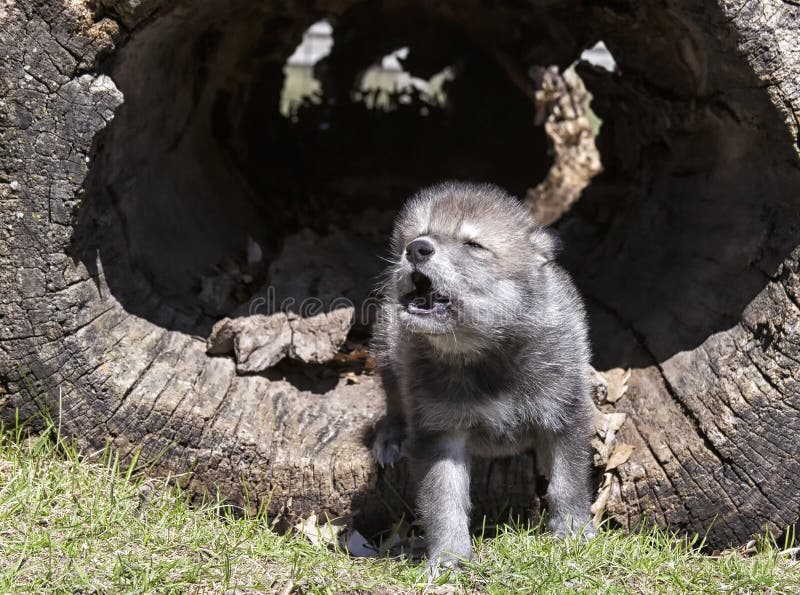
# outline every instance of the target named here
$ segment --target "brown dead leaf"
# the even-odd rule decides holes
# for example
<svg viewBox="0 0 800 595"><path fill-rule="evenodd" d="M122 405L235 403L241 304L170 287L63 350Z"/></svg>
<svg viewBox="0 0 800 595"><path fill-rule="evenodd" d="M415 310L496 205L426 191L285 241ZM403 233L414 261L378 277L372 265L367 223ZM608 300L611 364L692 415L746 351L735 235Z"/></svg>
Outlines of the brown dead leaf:
<svg viewBox="0 0 800 595"><path fill-rule="evenodd" d="M610 403L616 403L627 392L628 386L628 381L632 371L619 368L614 368L603 373L607 383L607 392L604 399Z"/></svg>
<svg viewBox="0 0 800 595"><path fill-rule="evenodd" d="M354 529L346 534L340 535L340 545L350 556L357 557L376 557L379 551L357 530Z"/></svg>
<svg viewBox="0 0 800 595"><path fill-rule="evenodd" d="M612 489L613 482L615 479L612 473L607 472L604 473L603 482L599 488L597 497L590 509L593 514L593 526L598 529L603 518Z"/></svg>
<svg viewBox="0 0 800 595"><path fill-rule="evenodd" d="M613 450L616 437L618 431L622 426L627 418L627 414L623 412L605 413L595 409L594 420L595 437L592 440L592 446L595 452L594 461L595 466L604 466L609 460L610 454Z"/></svg>
<svg viewBox="0 0 800 595"><path fill-rule="evenodd" d="M305 536L313 545L321 547L327 547L338 543L338 538L339 534L347 525L335 525L331 522L318 523L318 518L316 514L313 514L294 525L295 530Z"/></svg>
<svg viewBox="0 0 800 595"><path fill-rule="evenodd" d="M709 557L716 558L721 558L733 556L750 557L758 553L756 540L751 540L737 547L733 547L722 550L714 550Z"/></svg>
<svg viewBox="0 0 800 595"><path fill-rule="evenodd" d="M614 448L610 456L606 465L606 471L610 471L627 462L634 450L634 446L626 443L617 443Z"/></svg>
<svg viewBox="0 0 800 595"><path fill-rule="evenodd" d="M602 403L606 402L607 392L608 388L606 379L602 373L592 368L593 373L592 384L594 388L595 396L595 401L598 403Z"/></svg>
<svg viewBox="0 0 800 595"><path fill-rule="evenodd" d="M420 560L424 555L427 548L423 535L411 525L402 520L394 529L392 533L381 542L380 547L378 551L380 556L388 556L392 557L403 556L407 556L413 559Z"/></svg>
<svg viewBox="0 0 800 595"><path fill-rule="evenodd" d="M362 534L353 528L353 515L348 515L332 518L319 518L315 513L294 525L294 529L305 537L314 545L318 547L329 548L337 546L355 557L373 557L377 555L377 551Z"/></svg>
<svg viewBox="0 0 800 595"><path fill-rule="evenodd" d="M593 463L595 467L604 467L608 460L608 451L610 447L602 442L603 441L597 437L593 437L591 441L593 452Z"/></svg>
<svg viewBox="0 0 800 595"><path fill-rule="evenodd" d="M621 428L627 418L627 414L623 412L616 412L612 413L602 413L595 417L595 428L596 432L607 444L613 441L617 431Z"/></svg>

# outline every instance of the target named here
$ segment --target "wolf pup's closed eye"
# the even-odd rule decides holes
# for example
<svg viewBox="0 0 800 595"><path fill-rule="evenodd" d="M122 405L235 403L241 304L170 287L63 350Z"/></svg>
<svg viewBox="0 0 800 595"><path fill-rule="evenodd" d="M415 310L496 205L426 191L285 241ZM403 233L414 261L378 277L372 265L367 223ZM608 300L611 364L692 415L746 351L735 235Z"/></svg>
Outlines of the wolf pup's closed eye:
<svg viewBox="0 0 800 595"><path fill-rule="evenodd" d="M429 567L449 566L471 556L469 483L470 457L506 456L534 448L539 471L548 478L549 529L561 536L577 533L595 534L590 522L591 476L590 351L583 303L568 274L554 262L556 242L548 232L536 225L520 202L495 186L445 182L419 192L408 201L397 218L391 240L393 263L387 271L387 289L373 344L387 396L387 414L377 427L372 452L379 465L392 465L407 452L417 484L417 505L426 533Z"/></svg>

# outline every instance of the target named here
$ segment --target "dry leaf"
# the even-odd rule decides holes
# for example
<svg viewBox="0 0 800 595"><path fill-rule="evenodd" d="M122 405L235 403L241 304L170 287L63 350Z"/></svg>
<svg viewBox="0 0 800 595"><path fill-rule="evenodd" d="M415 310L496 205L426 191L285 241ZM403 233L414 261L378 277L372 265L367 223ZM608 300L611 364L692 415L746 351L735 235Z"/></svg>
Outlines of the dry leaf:
<svg viewBox="0 0 800 595"><path fill-rule="evenodd" d="M421 559L425 553L427 548L423 536L413 530L412 526L402 520L395 528L391 535L382 541L379 550L379 555L392 557L403 556L407 556L413 559Z"/></svg>
<svg viewBox="0 0 800 595"><path fill-rule="evenodd" d="M331 522L326 522L322 524L318 524L318 518L316 514L313 514L304 520L297 523L294 527L297 531L304 535L313 545L323 547L331 546L338 543L339 534L347 525L336 525Z"/></svg>
<svg viewBox="0 0 800 595"><path fill-rule="evenodd" d="M610 443L614 438L617 432L622 426L627 418L627 414L623 412L616 412L612 413L604 413L595 417L595 428L598 435L603 438L606 444Z"/></svg>
<svg viewBox="0 0 800 595"><path fill-rule="evenodd" d="M361 381L358 375L354 372L350 371L345 374L344 377L348 385L349 384L359 384L362 382Z"/></svg>
<svg viewBox="0 0 800 595"><path fill-rule="evenodd" d="M595 467L604 467L608 460L608 451L609 447L602 442L599 438L593 437L591 441L591 445L593 449L593 463Z"/></svg>
<svg viewBox="0 0 800 595"><path fill-rule="evenodd" d="M378 552L361 533L355 529L340 537L340 544L344 550L354 557L376 557Z"/></svg>
<svg viewBox="0 0 800 595"><path fill-rule="evenodd" d="M746 556L749 555L753 555L757 553L757 540L751 539L743 546L739 548L739 553Z"/></svg>
<svg viewBox="0 0 800 595"><path fill-rule="evenodd" d="M716 558L722 558L732 556L750 557L757 554L757 544L756 540L750 540L742 545L737 547L727 548L723 550L714 550L709 557Z"/></svg>
<svg viewBox="0 0 800 595"><path fill-rule="evenodd" d="M607 381L602 373L592 368L594 374L592 383L595 391L595 399L598 403L602 403L606 401L607 394L608 390Z"/></svg>
<svg viewBox="0 0 800 595"><path fill-rule="evenodd" d="M615 479L612 473L607 472L604 473L603 482L598 491L598 496L592 505L590 510L594 514L593 519L593 525L595 528L599 528L603 516L605 512L612 488L613 483Z"/></svg>
<svg viewBox="0 0 800 595"><path fill-rule="evenodd" d="M606 471L612 470L627 462L634 450L634 446L626 443L617 443L606 465Z"/></svg>
<svg viewBox="0 0 800 595"><path fill-rule="evenodd" d="M270 527L277 530L281 528L286 531L290 526L290 519L296 518L292 511L293 499L291 495L282 505L276 514L275 514L270 522Z"/></svg>
<svg viewBox="0 0 800 595"><path fill-rule="evenodd" d="M619 368L614 368L603 373L607 383L607 387L606 402L615 403L627 392L628 386L628 381L632 371Z"/></svg>
<svg viewBox="0 0 800 595"><path fill-rule="evenodd" d="M361 533L352 528L353 515L348 515L320 521L316 514L312 514L307 518L299 522L294 526L295 530L302 534L314 545L320 547L330 547L337 546L346 551L353 557L373 557L377 556L377 551Z"/></svg>
<svg viewBox="0 0 800 595"><path fill-rule="evenodd" d="M594 462L596 466L601 466L607 464L618 431L624 423L627 418L627 414L623 412L605 413L596 409L594 419L594 426L596 435L592 440L592 445L595 452Z"/></svg>
<svg viewBox="0 0 800 595"><path fill-rule="evenodd" d="M352 350L348 352L339 351L332 360L341 367L346 369L348 368L360 374L369 374L374 373L377 363L365 346L357 345L354 348L352 343L347 343L343 346L343 350L349 348Z"/></svg>

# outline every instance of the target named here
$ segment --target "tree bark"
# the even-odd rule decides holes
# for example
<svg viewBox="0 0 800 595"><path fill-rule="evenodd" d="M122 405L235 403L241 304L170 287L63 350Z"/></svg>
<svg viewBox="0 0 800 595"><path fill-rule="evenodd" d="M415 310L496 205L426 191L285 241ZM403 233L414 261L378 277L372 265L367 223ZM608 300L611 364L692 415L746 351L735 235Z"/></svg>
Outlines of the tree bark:
<svg viewBox="0 0 800 595"><path fill-rule="evenodd" d="M141 447L141 460L154 460L153 474L171 473L196 494L215 487L234 503L265 504L289 521L312 512L337 515L359 510L361 524L374 529L413 511L406 469L376 470L363 441L384 407L380 383L371 374L345 375L336 366L287 363L255 376L238 374L233 359L207 356L205 339L215 319L197 298L197 280L254 236L272 259L288 234L305 226L362 225L380 238L389 219L366 209L389 212L403 201L398 189L453 175L491 176L513 187L522 171L532 188L547 171L543 132L529 132L535 112L524 78L533 66L566 65L601 38L617 58L616 74L578 67L603 122L598 142L604 169L558 225L567 248L563 258L589 301L597 368L630 370L626 389L598 403L604 414L626 413L614 444L633 446L631 455L608 464L604 496L608 515L627 528L643 520L706 536L710 547L738 544L767 528L777 535L800 516L800 144L800 8L791 2L619 2L597 9L578 2L532 2L488 10L481 2L329 1L294 10L248 2L16 1L0 4L0 244L0 403L5 421L47 411L88 450L110 444L127 457ZM360 139L367 127L326 140L320 125L304 129L302 147L286 144L288 125L277 111L284 63L310 24L327 15L336 19L334 51L319 75L346 90L365 65L412 39L410 64L434 72L445 58L467 65L451 88L449 109L425 122L454 122L446 149L406 120L392 120L375 139L393 160L378 174L372 164L383 153ZM475 471L476 515L537 514L540 492L531 455L482 463ZM354 116L326 103L308 109L310 121L333 126ZM475 113L496 119L487 127ZM349 177L339 170L363 168ZM442 46L424 50L433 38Z"/></svg>

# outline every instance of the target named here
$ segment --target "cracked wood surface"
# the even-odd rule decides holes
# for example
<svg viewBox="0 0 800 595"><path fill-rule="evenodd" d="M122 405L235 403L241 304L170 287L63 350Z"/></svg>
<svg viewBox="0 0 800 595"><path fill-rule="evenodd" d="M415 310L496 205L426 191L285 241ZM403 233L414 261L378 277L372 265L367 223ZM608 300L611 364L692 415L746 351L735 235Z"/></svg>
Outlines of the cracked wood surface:
<svg viewBox="0 0 800 595"><path fill-rule="evenodd" d="M12 419L15 406L27 417L43 407L60 414L64 430L90 449L110 443L126 456L141 447L143 460L161 457L154 473L170 472L197 494L215 484L234 504L243 502L243 481L252 499L288 516L359 509L373 526L408 511L410 489L404 466L381 473L372 466L361 436L382 411L382 393L372 376L350 386L341 378L324 392L301 389L288 378L237 375L233 361L206 356L204 342L176 328L190 328L200 315L171 308L130 266L124 244L89 261L75 257L73 244L81 203L95 200L84 187L97 141L125 98L102 64L164 14L189 21L199 5L190 3L102 1L102 11L92 11L88 2L15 1L0 3L0 246L0 403L4 420ZM502 36L502 53L520 61L519 72L526 72L535 51L546 64L602 37L614 51L626 79L602 88L655 103L691 105L680 117L708 124L693 106L716 104L723 130L742 125L744 140L759 139L758 154L731 143L745 158L728 155L737 168L752 158L765 172L746 192L783 192L758 246L744 246L747 273L725 277L706 294L715 310L736 287L750 283L755 290L743 309L695 344L673 347L657 333L694 313L678 311L661 323L621 299L610 301L589 277L580 285L599 303L637 357L626 394L614 406L628 415L618 439L635 447L632 457L614 471L619 481L609 498L608 511L621 524L632 527L646 515L660 524L707 535L711 547L739 543L767 527L777 534L800 515L800 281L797 242L800 103L800 7L770 0L735 3L722 1L717 5L699 2L616 4L614 9L561 7L561 43L537 48L534 35ZM538 511L539 503L531 456L479 463L474 497L479 512ZM529 21L510 8L485 16L478 3L442 3L436 10L485 44ZM664 144L644 144L618 156L626 167L658 170ZM109 289L108 271L115 268L131 273L131 293L149 317L128 312L124 296ZM737 229L715 229L708 219L708 241L728 250L707 266L718 267L735 249L722 240ZM653 197L669 184L672 193L692 192L674 180L693 173L683 170L670 178L649 179ZM641 24L653 46L645 52L628 51L643 40L633 23ZM651 80L647 63L662 52L669 58ZM323 8L346 18L350 1L330 2ZM779 127L761 111L768 102L782 117ZM756 207L753 200L738 215L746 226ZM697 170L713 178L716 164L700 162ZM620 132L626 120L609 118L609 128ZM225 12L223 3L208 2L203 10ZM647 236L650 230L642 227L618 233ZM704 138L699 135L680 149L688 152ZM677 29L688 33L677 42L668 33ZM546 10L533 1L530 15ZM320 15L303 14L306 24ZM702 275L693 284L712 283ZM662 126L655 117L646 126Z"/></svg>

